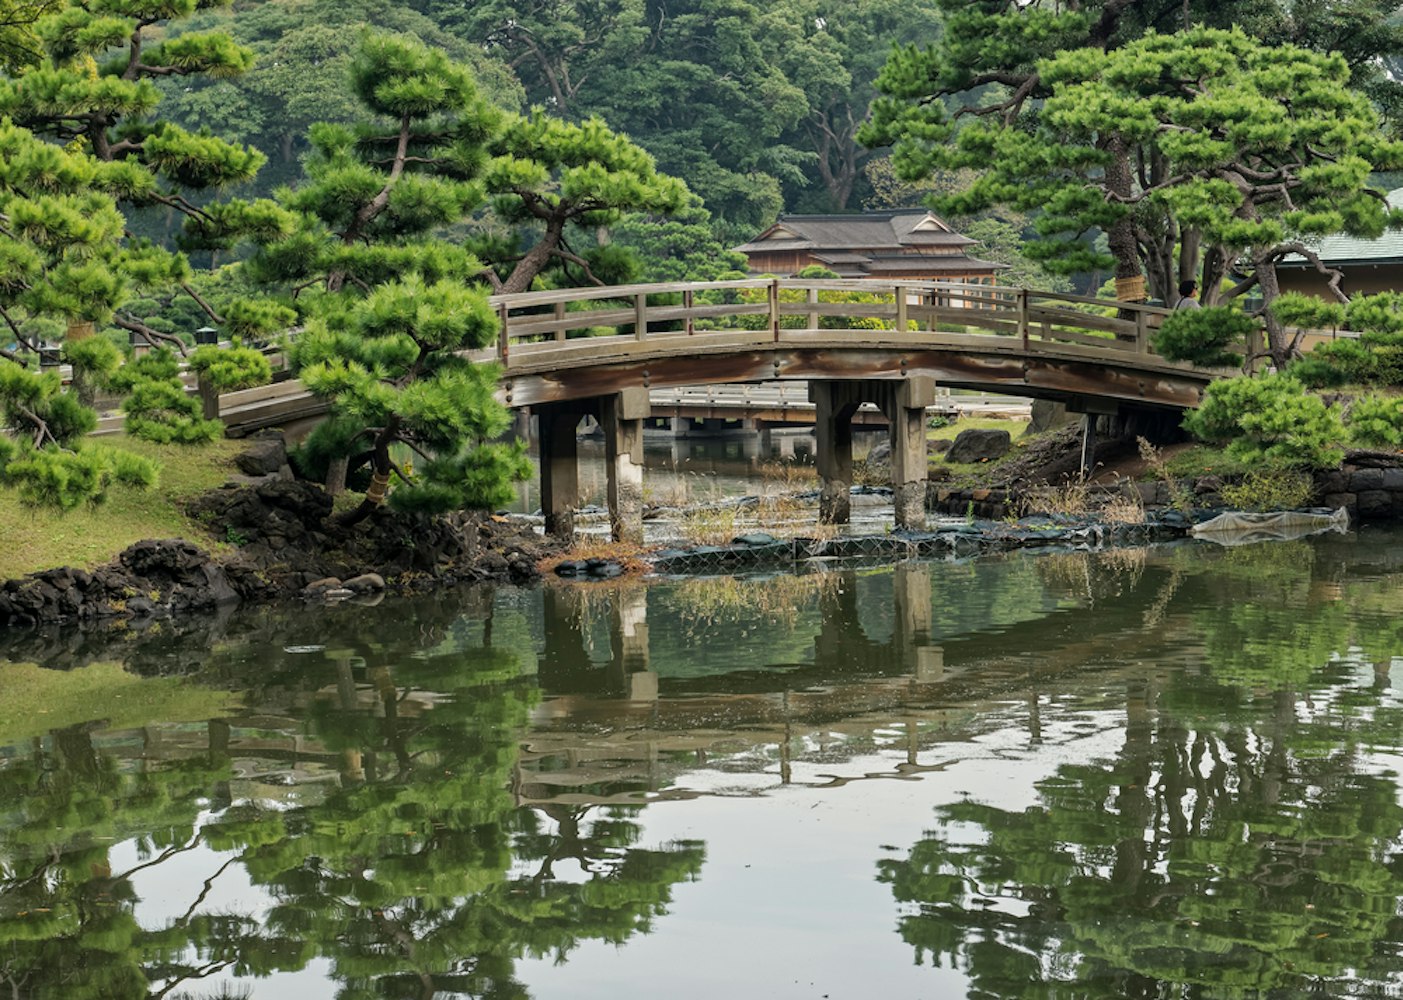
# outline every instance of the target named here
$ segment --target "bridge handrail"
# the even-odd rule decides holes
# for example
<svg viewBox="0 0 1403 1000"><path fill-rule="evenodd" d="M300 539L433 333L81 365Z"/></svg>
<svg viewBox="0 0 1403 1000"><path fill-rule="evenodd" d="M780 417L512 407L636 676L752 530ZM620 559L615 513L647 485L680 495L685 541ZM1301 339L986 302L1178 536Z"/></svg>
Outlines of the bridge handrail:
<svg viewBox="0 0 1403 1000"><path fill-rule="evenodd" d="M512 309L546 305L564 304L584 300L628 299L638 295L680 294L689 291L758 289L768 287L774 279L756 278L705 282L687 282L581 287L534 292L496 294L489 297L489 304L497 310L505 306Z"/></svg>
<svg viewBox="0 0 1403 1000"><path fill-rule="evenodd" d="M614 327L616 332L588 338L603 349L605 342L645 341L657 335L687 336L767 330L778 341L783 331L831 329L821 318L876 319L889 334L936 333L939 327L957 326L967 332L1020 337L1026 348L1031 340L1061 342L1153 357L1149 334L1173 310L1147 304L1119 302L1064 293L978 283L920 279L777 278L771 277L709 282L682 282L595 287L497 295L490 298L501 322L496 357L508 369L516 346L529 353L581 339L570 334L599 327ZM745 316L766 318L718 331L700 328L698 324L732 321ZM869 301L824 301L823 293L865 293ZM738 301L713 301L709 293L764 292ZM681 295L681 303L655 304L650 298ZM602 307L567 310L568 305L589 303ZM649 329L667 323L672 329Z"/></svg>

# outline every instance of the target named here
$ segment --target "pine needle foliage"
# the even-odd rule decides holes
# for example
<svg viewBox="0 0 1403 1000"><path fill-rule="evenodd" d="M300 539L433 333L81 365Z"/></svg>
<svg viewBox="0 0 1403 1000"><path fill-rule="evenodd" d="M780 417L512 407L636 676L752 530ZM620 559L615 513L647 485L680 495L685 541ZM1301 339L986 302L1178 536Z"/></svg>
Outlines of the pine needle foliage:
<svg viewBox="0 0 1403 1000"><path fill-rule="evenodd" d="M84 503L102 503L114 483L144 489L154 485L159 470L155 463L134 454L98 445L84 439L96 426L96 414L72 394L63 392L57 372L36 373L0 358L0 485L17 487L24 502L70 510Z"/></svg>
<svg viewBox="0 0 1403 1000"><path fill-rule="evenodd" d="M1250 464L1290 466L1321 469L1337 466L1343 456L1342 442L1347 438L1338 407L1327 405L1320 397L1307 393L1299 381L1286 373L1254 377L1247 376L1213 382L1199 408L1186 416L1184 426L1203 441L1227 444L1227 454Z"/></svg>
<svg viewBox="0 0 1403 1000"><path fill-rule="evenodd" d="M1237 367L1243 364L1243 355L1228 348L1241 345L1258 326L1256 321L1236 307L1218 306L1176 311L1167 317L1152 339L1155 350L1168 360L1191 362L1200 365L1222 367Z"/></svg>
<svg viewBox="0 0 1403 1000"><path fill-rule="evenodd" d="M114 378L115 385L128 393L123 403L126 431L134 437L158 443L203 444L222 436L224 427L221 421L203 419L200 401L188 393L179 374L179 361L170 349L161 348L148 355L133 360L119 369Z"/></svg>

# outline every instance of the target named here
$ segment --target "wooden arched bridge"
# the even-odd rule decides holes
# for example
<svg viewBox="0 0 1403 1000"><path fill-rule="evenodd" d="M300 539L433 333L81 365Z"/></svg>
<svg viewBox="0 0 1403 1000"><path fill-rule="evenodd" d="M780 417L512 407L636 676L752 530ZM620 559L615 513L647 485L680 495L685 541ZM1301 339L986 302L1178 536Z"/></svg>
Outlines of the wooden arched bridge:
<svg viewBox="0 0 1403 1000"><path fill-rule="evenodd" d="M1057 400L1084 414L1112 414L1139 407L1177 410L1197 406L1207 383L1231 372L1164 360L1153 352L1150 336L1169 311L1158 307L991 285L921 281L752 279L734 281L579 288L492 297L502 325L495 349L479 354L502 367L501 398L512 408L528 408L539 418L543 505L549 531L569 533L577 494L575 439L578 422L589 414L605 428L611 517L616 538L641 533L642 422L649 416L649 389L691 385L804 380L816 409L822 519L845 522L852 463L850 419L864 401L881 407L891 428L897 525L922 524L926 475L925 408L933 403L937 385ZM262 421L278 410L310 416L317 405L290 382L284 389L257 389L225 396L221 413L232 428Z"/></svg>

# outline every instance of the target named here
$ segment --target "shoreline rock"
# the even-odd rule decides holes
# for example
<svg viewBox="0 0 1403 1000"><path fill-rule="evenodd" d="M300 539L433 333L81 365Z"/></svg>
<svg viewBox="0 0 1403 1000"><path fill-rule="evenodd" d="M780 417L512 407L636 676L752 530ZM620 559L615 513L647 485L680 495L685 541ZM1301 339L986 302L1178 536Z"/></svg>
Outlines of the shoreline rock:
<svg viewBox="0 0 1403 1000"><path fill-rule="evenodd" d="M527 583L539 578L538 559L559 546L532 533L528 527L499 521L489 515L460 513L436 517L380 512L350 529L331 521L332 502L319 486L274 476L252 485L230 486L196 497L188 512L209 529L212 541L234 545L236 550L223 557L188 539L143 540L130 546L109 563L90 571L71 567L48 569L0 583L0 627L120 619L138 621L213 610L222 606L289 599L366 598L385 593L410 593L471 582Z"/></svg>

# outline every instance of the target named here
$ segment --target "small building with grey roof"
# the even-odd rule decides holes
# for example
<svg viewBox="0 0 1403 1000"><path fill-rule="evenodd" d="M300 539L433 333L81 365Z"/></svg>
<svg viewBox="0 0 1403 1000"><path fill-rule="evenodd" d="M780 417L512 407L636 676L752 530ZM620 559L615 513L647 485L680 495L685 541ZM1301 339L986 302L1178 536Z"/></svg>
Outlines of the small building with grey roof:
<svg viewBox="0 0 1403 1000"><path fill-rule="evenodd" d="M920 209L883 211L849 215L781 215L776 223L735 250L747 256L751 273L793 276L808 266L821 265L842 277L890 280L927 279L994 284L997 273L1007 266L970 256L966 250L977 241L960 234L932 212Z"/></svg>

